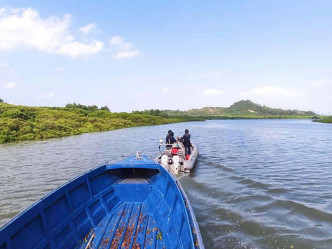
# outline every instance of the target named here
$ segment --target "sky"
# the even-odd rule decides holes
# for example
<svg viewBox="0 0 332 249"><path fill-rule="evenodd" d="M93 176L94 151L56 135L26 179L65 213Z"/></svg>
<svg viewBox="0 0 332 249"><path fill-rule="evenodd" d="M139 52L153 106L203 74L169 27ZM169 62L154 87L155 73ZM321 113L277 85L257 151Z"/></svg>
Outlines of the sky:
<svg viewBox="0 0 332 249"><path fill-rule="evenodd" d="M0 0L0 98L9 103L33 106L63 106L73 102L88 105L107 106L114 112L150 109L174 109L185 110L208 106L227 107L237 101L249 99L256 103L276 108L310 110L320 114L332 114L332 0L283 0L277 1L255 0L165 1L91 0L83 1Z"/></svg>

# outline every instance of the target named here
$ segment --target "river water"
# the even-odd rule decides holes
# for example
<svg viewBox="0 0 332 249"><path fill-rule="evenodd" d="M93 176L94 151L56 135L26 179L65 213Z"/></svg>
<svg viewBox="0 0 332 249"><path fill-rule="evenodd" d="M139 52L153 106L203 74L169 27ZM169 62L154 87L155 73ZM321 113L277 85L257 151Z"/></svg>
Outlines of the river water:
<svg viewBox="0 0 332 249"><path fill-rule="evenodd" d="M123 129L114 131L85 134L77 136L39 141L15 143L0 146L0 226L48 193L79 174L106 161L114 162L134 153L138 150L148 155L156 156L158 152L158 140L165 137L167 130L172 129L176 135L182 135L185 128L190 130L193 142L198 145L200 153L196 166L190 174L182 175L180 180L190 200L200 227L206 248L267 248L274 249L291 248L332 249L332 125L312 122L308 120L220 120Z"/></svg>

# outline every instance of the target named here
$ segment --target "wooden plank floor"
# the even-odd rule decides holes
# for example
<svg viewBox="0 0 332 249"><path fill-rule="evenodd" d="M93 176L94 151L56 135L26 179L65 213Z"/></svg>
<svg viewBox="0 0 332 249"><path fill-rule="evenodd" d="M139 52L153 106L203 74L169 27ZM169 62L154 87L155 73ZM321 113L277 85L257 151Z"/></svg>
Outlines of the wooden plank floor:
<svg viewBox="0 0 332 249"><path fill-rule="evenodd" d="M92 241L91 248L110 249L127 249L131 248L135 249L152 248L163 248L162 238L158 236L159 232L160 232L153 217L148 214L145 205L142 203L134 202L136 203L124 203L114 210L106 217L102 221L95 230L95 237Z"/></svg>

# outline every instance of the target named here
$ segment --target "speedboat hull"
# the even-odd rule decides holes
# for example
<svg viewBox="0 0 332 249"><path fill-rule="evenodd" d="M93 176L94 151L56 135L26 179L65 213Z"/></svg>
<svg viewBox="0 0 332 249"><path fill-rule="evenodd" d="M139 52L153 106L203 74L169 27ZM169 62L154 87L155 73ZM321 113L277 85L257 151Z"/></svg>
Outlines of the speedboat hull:
<svg viewBox="0 0 332 249"><path fill-rule="evenodd" d="M198 148L198 147L193 144L192 150L190 155L188 159L186 160L184 160L184 171L187 171L193 169L194 166L199 153Z"/></svg>
<svg viewBox="0 0 332 249"><path fill-rule="evenodd" d="M10 222L0 230L0 249L39 248L181 248L204 248L198 226L190 204L183 190L175 177L170 174L160 165L152 161L147 156L139 157L132 156L123 161L111 165L107 164L94 169L69 182L42 199Z"/></svg>

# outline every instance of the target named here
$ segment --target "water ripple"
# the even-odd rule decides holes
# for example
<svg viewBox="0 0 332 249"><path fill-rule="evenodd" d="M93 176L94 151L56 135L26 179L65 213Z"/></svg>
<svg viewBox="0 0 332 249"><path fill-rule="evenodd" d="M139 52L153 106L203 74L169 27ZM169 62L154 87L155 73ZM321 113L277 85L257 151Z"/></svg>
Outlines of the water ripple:
<svg viewBox="0 0 332 249"><path fill-rule="evenodd" d="M196 122L124 129L115 131L87 134L72 137L33 142L14 143L0 146L0 226L55 188L81 173L97 165L107 161L114 162L134 153L138 150L150 155L157 155L158 140L164 137L167 130L172 129L176 136L181 135L185 128L189 129L195 142L199 146L200 154L195 169L188 175L183 175L180 180L192 204L199 223L206 248L224 249L228 248L251 249L261 248L278 249L286 248L317 249L332 249L332 126L314 123L307 120L225 120L217 121Z"/></svg>

